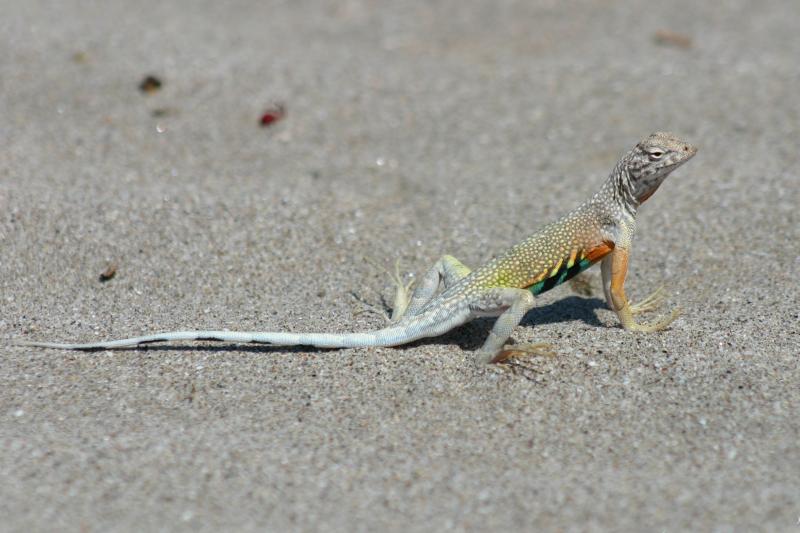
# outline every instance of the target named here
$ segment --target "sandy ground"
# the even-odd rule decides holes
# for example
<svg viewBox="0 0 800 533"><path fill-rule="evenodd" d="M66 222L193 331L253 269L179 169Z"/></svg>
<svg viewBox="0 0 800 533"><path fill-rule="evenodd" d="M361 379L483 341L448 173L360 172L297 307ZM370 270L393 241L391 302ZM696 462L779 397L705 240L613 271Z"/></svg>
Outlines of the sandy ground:
<svg viewBox="0 0 800 533"><path fill-rule="evenodd" d="M5 2L0 25L0 339L94 340L183 328L346 331L380 326L391 283L365 256L389 267L399 258L405 272L422 272L445 252L475 266L574 206L599 186L619 156L652 130L673 130L701 148L697 157L673 175L641 211L627 290L636 300L662 284L685 313L669 332L648 335L623 332L602 300L595 271L593 296L583 297L566 287L546 293L515 334L516 341L553 342L559 356L526 361L512 371L476 370L469 361L491 325L484 320L412 347L329 351L204 344L97 353L72 353L4 346L0 348L0 525L3 531L285 530L372 531L512 530L798 531L800 515L799 216L800 4L793 0L758 2L434 2ZM286 105L287 118L261 129L258 118L273 100ZM162 89L146 95L137 86L148 73L162 78ZM118 269L105 284L97 277L112 262Z"/></svg>

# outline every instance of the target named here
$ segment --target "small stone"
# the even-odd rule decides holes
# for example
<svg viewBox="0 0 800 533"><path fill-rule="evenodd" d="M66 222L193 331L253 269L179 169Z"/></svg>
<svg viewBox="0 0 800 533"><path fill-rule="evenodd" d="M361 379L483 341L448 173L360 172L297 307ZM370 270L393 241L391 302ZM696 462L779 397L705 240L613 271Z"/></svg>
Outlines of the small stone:
<svg viewBox="0 0 800 533"><path fill-rule="evenodd" d="M149 94L156 92L162 88L163 82L157 77L153 75L148 75L140 82L139 86L139 90L144 93Z"/></svg>

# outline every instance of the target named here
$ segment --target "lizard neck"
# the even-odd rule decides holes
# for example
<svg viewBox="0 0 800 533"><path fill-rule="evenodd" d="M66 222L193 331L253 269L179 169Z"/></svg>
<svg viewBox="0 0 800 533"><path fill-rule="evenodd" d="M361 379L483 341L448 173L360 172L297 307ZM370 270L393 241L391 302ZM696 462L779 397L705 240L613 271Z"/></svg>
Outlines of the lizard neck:
<svg viewBox="0 0 800 533"><path fill-rule="evenodd" d="M635 218L638 207L642 204L636 198L633 193L633 186L625 158L622 158L617 164L597 195L601 201L603 205L615 208L614 211L621 209L620 215L625 215Z"/></svg>

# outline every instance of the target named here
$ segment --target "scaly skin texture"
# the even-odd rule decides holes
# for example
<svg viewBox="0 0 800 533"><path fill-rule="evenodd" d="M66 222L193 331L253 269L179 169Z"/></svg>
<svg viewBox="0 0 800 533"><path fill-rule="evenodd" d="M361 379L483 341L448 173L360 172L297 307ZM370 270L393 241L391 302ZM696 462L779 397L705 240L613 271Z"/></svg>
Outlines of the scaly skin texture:
<svg viewBox="0 0 800 533"><path fill-rule="evenodd" d="M549 224L478 269L472 271L452 256L445 255L423 276L413 293L409 296L410 285L402 282L397 271L393 276L397 289L391 325L375 331L359 333L319 333L188 331L170 332L114 341L80 344L67 344L44 342L18 342L19 345L78 350L110 349L159 342L194 340L265 343L278 346L305 345L328 348L368 346L393 346L442 334L478 316L499 316L475 360L479 364L499 362L521 354L550 352L549 346L537 344L505 348L505 344L524 315L534 304L534 296L547 291L600 261L605 295L609 307L616 312L623 328L638 331L658 331L668 326L678 315L675 311L651 324L638 324L633 318L635 314L656 308L664 297L659 289L638 305L631 305L623 289L638 207L653 194L671 172L695 155L696 148L669 133L654 133L639 143L620 160L603 186L587 201L557 221Z"/></svg>

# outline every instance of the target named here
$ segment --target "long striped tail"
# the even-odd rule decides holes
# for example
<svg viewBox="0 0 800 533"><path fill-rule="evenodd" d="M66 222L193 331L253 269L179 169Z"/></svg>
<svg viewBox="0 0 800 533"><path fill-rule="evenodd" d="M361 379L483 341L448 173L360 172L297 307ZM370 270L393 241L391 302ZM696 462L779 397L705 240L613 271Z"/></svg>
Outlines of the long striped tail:
<svg viewBox="0 0 800 533"><path fill-rule="evenodd" d="M226 331L175 331L117 340L91 343L67 343L16 341L15 345L70 350L93 350L123 348L158 342L187 341L213 341L237 343L260 343L278 346L291 346L302 345L323 348L338 348L401 345L422 338L440 335L460 324L449 320L441 320L440 313L432 313L411 317L396 325L381 329L367 332L338 334L332 333L248 332Z"/></svg>

